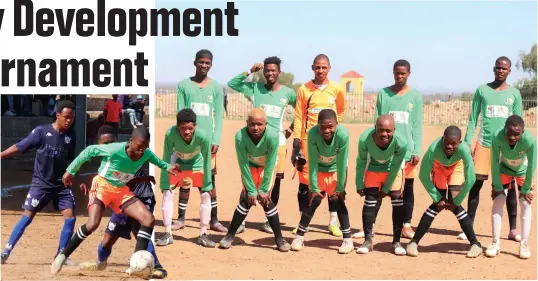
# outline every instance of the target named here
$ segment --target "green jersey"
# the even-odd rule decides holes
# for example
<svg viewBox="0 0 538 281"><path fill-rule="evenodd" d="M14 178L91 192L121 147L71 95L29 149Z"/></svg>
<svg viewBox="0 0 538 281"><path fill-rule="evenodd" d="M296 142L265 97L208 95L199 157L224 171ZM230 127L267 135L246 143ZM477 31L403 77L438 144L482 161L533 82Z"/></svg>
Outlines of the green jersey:
<svg viewBox="0 0 538 281"><path fill-rule="evenodd" d="M72 175L76 174L82 165L90 159L94 157L103 157L101 166L98 171L99 176L103 177L111 184L118 187L124 187L130 180L134 178L136 173L143 164L148 161L162 169L167 170L170 168L170 164L167 163L158 158L151 150L146 149L142 157L138 161L134 161L126 154L127 142L122 142L120 143L114 143L99 145L93 145L89 146L80 153L67 168L67 172Z"/></svg>
<svg viewBox="0 0 538 281"><path fill-rule="evenodd" d="M530 192L531 185L536 167L536 156L537 152L536 143L536 139L531 132L524 130L521 138L512 149L506 139L504 129L501 129L496 133L492 143L491 154L491 168L493 185L495 190L502 191L503 187L501 183L500 173L513 177L525 176L525 181L521 189L521 194L526 194Z"/></svg>
<svg viewBox="0 0 538 281"><path fill-rule="evenodd" d="M463 142L459 145L458 149L450 158L445 154L442 148L443 137L440 137L431 144L423 157L420 168L419 178L423 184L426 190L435 203L442 199L442 196L434 185L431 178L431 172L435 161L438 161L442 166L449 167L454 165L459 161L463 159L465 183L457 196L452 200L458 207L469 192L474 183L476 178L474 168L474 164L469 146L469 145Z"/></svg>
<svg viewBox="0 0 538 281"><path fill-rule="evenodd" d="M234 77L228 82L228 86L238 92L240 92L251 100L255 108L262 108L266 113L268 125L279 132L279 145L286 145L286 140L282 123L284 115L287 105L291 105L295 108L296 98L296 94L293 89L283 85L279 90L274 92L266 88L265 84L256 82L243 82L248 77L241 73Z"/></svg>
<svg viewBox="0 0 538 281"><path fill-rule="evenodd" d="M522 115L522 98L519 90L515 88L509 88L503 91L497 91L486 84L479 87L476 91L473 98L469 120L466 132L465 140L469 145L473 139L479 115L481 115L482 121L481 127L478 136L478 143L485 147L490 147L494 133L503 128L507 118L512 115Z"/></svg>
<svg viewBox="0 0 538 281"><path fill-rule="evenodd" d="M337 181L336 192L344 192L347 175L349 132L345 127L338 125L332 140L330 144L327 144L322 135L319 128L319 125L316 125L308 131L308 162L310 185L310 190L313 192L319 192L318 181L318 172L337 172Z"/></svg>
<svg viewBox="0 0 538 281"><path fill-rule="evenodd" d="M260 193L267 193L269 190L277 158L278 150L278 131L271 128L267 127L261 139L258 144L254 144L247 131L247 127L244 127L235 134L235 148L243 183L247 192L248 196L254 196L258 193L253 181L253 179L250 171L250 167L264 167L263 178L259 188Z"/></svg>
<svg viewBox="0 0 538 281"><path fill-rule="evenodd" d="M205 87L201 88L189 78L179 81L177 95L177 112L184 108L190 108L197 114L197 126L204 129L208 132L212 133L212 144L219 145L222 133L224 102L224 94L222 86L218 84L215 80L211 80Z"/></svg>
<svg viewBox="0 0 538 281"><path fill-rule="evenodd" d="M178 131L177 126L174 125L168 129L165 135L163 156L163 160L170 156L171 163L179 163L181 170L198 171L203 170L204 174L204 179L203 186L199 187L204 191L212 191L211 168L211 138L210 134L200 128L196 129L190 143L188 144L184 141ZM161 173L160 184L160 190L166 190L170 188L169 176L165 173Z"/></svg>
<svg viewBox="0 0 538 281"><path fill-rule="evenodd" d="M405 156L405 161L409 161L412 156L420 156L422 147L423 103L422 95L418 90L411 88L403 95L397 95L387 87L380 90L377 97L375 120L381 115L389 114L393 117L395 122L396 132L400 132L406 139L408 145L408 149Z"/></svg>
<svg viewBox="0 0 538 281"><path fill-rule="evenodd" d="M377 146L373 140L373 136L375 132L375 128L369 128L360 135L358 147L358 154L356 168L356 186L358 191L365 189L364 178L365 170L373 172L388 172L388 177L382 189L384 193L389 193L392 185L399 171L403 170L405 157L407 149L407 143L404 137L396 131L395 132L389 145L386 149L382 149Z"/></svg>

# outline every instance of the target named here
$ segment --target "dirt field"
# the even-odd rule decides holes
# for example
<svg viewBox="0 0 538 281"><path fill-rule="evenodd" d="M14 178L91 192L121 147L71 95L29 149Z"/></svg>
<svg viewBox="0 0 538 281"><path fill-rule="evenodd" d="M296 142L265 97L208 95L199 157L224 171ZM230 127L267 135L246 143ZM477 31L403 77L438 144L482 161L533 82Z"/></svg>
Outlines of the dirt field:
<svg viewBox="0 0 538 281"><path fill-rule="evenodd" d="M169 279L408 279L537 279L536 232L531 233L530 245L534 257L525 261L518 259L518 243L506 240L508 232L508 218L504 215L502 237L502 254L494 259L480 257L476 259L464 258L469 246L467 242L457 240L456 236L460 231L456 218L449 212L443 212L435 220L430 231L421 241L419 258L398 257L390 253L391 231L390 202L384 202L377 222L374 252L367 255L352 254L340 255L336 252L342 239L328 235L327 225L329 217L326 203L322 203L312 222L311 231L305 235L305 248L300 252L279 253L275 248L272 236L258 230L263 220L262 208L252 208L247 220L247 231L237 236L234 246L228 250L202 248L195 244L199 231L199 198L197 190L193 190L187 212L187 227L175 233L175 242L171 246L156 249L161 261L169 273ZM116 246L110 259L111 265L106 271L93 274L79 272L77 268L67 267L56 277L50 277L49 267L57 247L62 217L48 209L45 213L38 215L16 247L6 265L2 266L2 280L124 280L128 259L134 248L134 241L127 242L122 239ZM217 178L219 219L228 227L236 206L241 188L233 144L235 132L244 125L244 121L225 121L221 148L218 153L218 173ZM286 178L282 181L279 211L284 235L290 243L293 236L290 232L299 221L297 202L297 179L292 180L292 167L287 163ZM353 232L362 227L361 213L364 200L355 191L354 181L357 144L350 147L350 162L347 204ZM484 187L475 225L479 240L485 248L491 241L491 217L490 181ZM10 232L20 215L20 205L26 194L23 189L2 200L2 247L6 242ZM71 256L75 260L95 259L97 247L108 218L104 218L99 229ZM415 206L412 225L416 227L424 211L432 203L418 179L415 183ZM174 119L156 119L157 129L154 136L157 155L161 156L164 132L174 123ZM7 174L2 170L2 187L29 182L29 172ZM442 134L443 128L425 127L423 151L436 138ZM77 226L86 221L84 206L87 200L77 191L75 195L78 199L79 215ZM367 126L345 125L351 130L351 143L356 144L359 136ZM157 192L156 216L158 220L157 235L162 231L160 204L160 192ZM224 235L212 233L212 238L218 242ZM536 216L533 216L533 229L536 229ZM355 246L361 244L361 240L355 240ZM403 245L407 244L407 239L402 239ZM536 215L536 203L533 210Z"/></svg>

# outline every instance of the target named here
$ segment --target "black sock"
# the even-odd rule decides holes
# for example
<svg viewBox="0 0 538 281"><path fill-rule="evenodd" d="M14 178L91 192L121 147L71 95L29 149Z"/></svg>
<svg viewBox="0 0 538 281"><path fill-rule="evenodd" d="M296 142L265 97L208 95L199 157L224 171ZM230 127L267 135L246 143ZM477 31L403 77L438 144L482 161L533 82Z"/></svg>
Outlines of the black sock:
<svg viewBox="0 0 538 281"><path fill-rule="evenodd" d="M411 223L414 206L414 179L405 179L403 194L404 212L404 223Z"/></svg>
<svg viewBox="0 0 538 281"><path fill-rule="evenodd" d="M215 180L215 173L214 175L212 171L212 177L211 175L213 189L217 188L216 187Z"/></svg>
<svg viewBox="0 0 538 281"><path fill-rule="evenodd" d="M305 184L300 183L299 186L298 195L299 211L302 212L308 207L309 200L308 196L309 192L309 186Z"/></svg>
<svg viewBox="0 0 538 281"><path fill-rule="evenodd" d="M248 200L246 195L242 191L241 195L240 200L235 210L232 220L228 229L228 231L227 235L230 236L235 237L237 230L247 216L251 206L248 204Z"/></svg>
<svg viewBox="0 0 538 281"><path fill-rule="evenodd" d="M142 225L139 230L137 234L135 252L142 250L147 250L148 245L151 240L151 238L153 231L154 227L152 226L144 226Z"/></svg>
<svg viewBox="0 0 538 281"><path fill-rule="evenodd" d="M480 191L484 182L484 181L480 180L476 180L469 193L468 198L468 215L471 219L471 223L474 224L474 220L476 215L477 207L478 209Z"/></svg>
<svg viewBox="0 0 538 281"><path fill-rule="evenodd" d="M214 198L213 196L211 199L211 218L210 220L211 224L218 222L217 211L217 199L216 194Z"/></svg>
<svg viewBox="0 0 538 281"><path fill-rule="evenodd" d="M61 253L68 257L76 250L79 246L92 232L88 231L85 223L84 225L80 226L75 233L69 241L66 247L63 249Z"/></svg>
<svg viewBox="0 0 538 281"><path fill-rule="evenodd" d="M272 201L267 207L263 206L263 208L265 212L266 217L273 231L275 239L275 241L281 240L282 239L282 235L279 218L278 211L277 207L276 206Z"/></svg>
<svg viewBox="0 0 538 281"><path fill-rule="evenodd" d="M392 206L393 233L393 239L392 243L400 242L400 238L402 230L403 220L405 216L403 198L400 197L400 191L394 192L391 191L390 194Z"/></svg>
<svg viewBox="0 0 538 281"><path fill-rule="evenodd" d="M427 232L436 216L439 212L437 205L438 204L432 203L426 210L423 215L415 232L414 236L411 240L411 242L414 242L418 244L422 238Z"/></svg>
<svg viewBox="0 0 538 281"><path fill-rule="evenodd" d="M180 188L179 198L178 209L178 220L184 220L190 195L190 188Z"/></svg>
<svg viewBox="0 0 538 281"><path fill-rule="evenodd" d="M457 218L461 228L469 241L471 245L478 244L476 245L481 246L479 242L478 242L473 228L473 224L471 219L467 212L466 212L462 206L457 206L453 212L456 217Z"/></svg>
<svg viewBox="0 0 538 281"><path fill-rule="evenodd" d="M370 192L370 189L365 189L365 199L362 212L363 227L365 235L366 240L372 240L372 233L373 225L375 221L376 210L376 206L379 200L379 194L377 189L372 189Z"/></svg>
<svg viewBox="0 0 538 281"><path fill-rule="evenodd" d="M378 198L375 206L375 210L373 220L373 224L377 223L376 222L377 216L382 204L382 199L378 197L376 198Z"/></svg>
<svg viewBox="0 0 538 281"><path fill-rule="evenodd" d="M329 200L331 199L327 200L328 202L328 208L329 212L337 212L338 210L338 204L337 200Z"/></svg>
<svg viewBox="0 0 538 281"><path fill-rule="evenodd" d="M277 177L275 180L274 185L271 192L271 200L275 205L279 205L278 204L280 193L280 187L281 179Z"/></svg>
<svg viewBox="0 0 538 281"><path fill-rule="evenodd" d="M311 221L316 209L318 208L321 203L322 198L318 196L316 196L312 201L311 205L306 208L302 213L301 219L297 229L297 235L302 236L303 236L307 229Z"/></svg>
<svg viewBox="0 0 538 281"><path fill-rule="evenodd" d="M340 228L343 234L343 238L351 238L351 232L349 218L348 211L344 200L343 200L339 197L338 196L336 200L328 200L330 201L334 201L333 204L336 205L339 223L340 223Z"/></svg>
<svg viewBox="0 0 538 281"><path fill-rule="evenodd" d="M514 181L511 182L511 187L508 191L506 201L506 207L509 220L510 230L516 229L517 225L517 202L516 185Z"/></svg>

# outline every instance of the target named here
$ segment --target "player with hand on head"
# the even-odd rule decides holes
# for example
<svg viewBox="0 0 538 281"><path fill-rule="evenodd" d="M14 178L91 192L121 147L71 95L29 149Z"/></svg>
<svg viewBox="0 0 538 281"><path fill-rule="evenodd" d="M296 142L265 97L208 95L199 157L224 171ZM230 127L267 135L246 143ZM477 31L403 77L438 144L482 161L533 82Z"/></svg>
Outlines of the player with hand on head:
<svg viewBox="0 0 538 281"><path fill-rule="evenodd" d="M475 181L475 172L471 152L467 144L461 142L462 135L461 130L455 126L448 126L444 132L443 137L437 139L430 145L423 158L421 165L419 178L423 184L426 190L433 200L433 202L424 213L421 219L414 236L411 240L406 249L407 255L415 257L419 255L418 248L418 243L427 232L436 216L443 210L450 210L457 218L461 228L469 239L471 247L466 256L472 258L479 257L482 253L481 245L477 240L473 227L471 219L461 205Z"/></svg>

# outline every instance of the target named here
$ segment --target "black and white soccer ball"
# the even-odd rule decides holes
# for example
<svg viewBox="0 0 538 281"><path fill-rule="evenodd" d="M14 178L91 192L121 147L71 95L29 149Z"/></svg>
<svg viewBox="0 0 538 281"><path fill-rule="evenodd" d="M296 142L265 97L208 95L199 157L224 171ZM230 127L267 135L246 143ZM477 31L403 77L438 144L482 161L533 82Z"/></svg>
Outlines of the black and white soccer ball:
<svg viewBox="0 0 538 281"><path fill-rule="evenodd" d="M145 250L141 250L136 252L131 256L130 261L130 267L132 271L131 274L143 278L149 278L152 274L155 267L155 261L153 255L149 252Z"/></svg>

